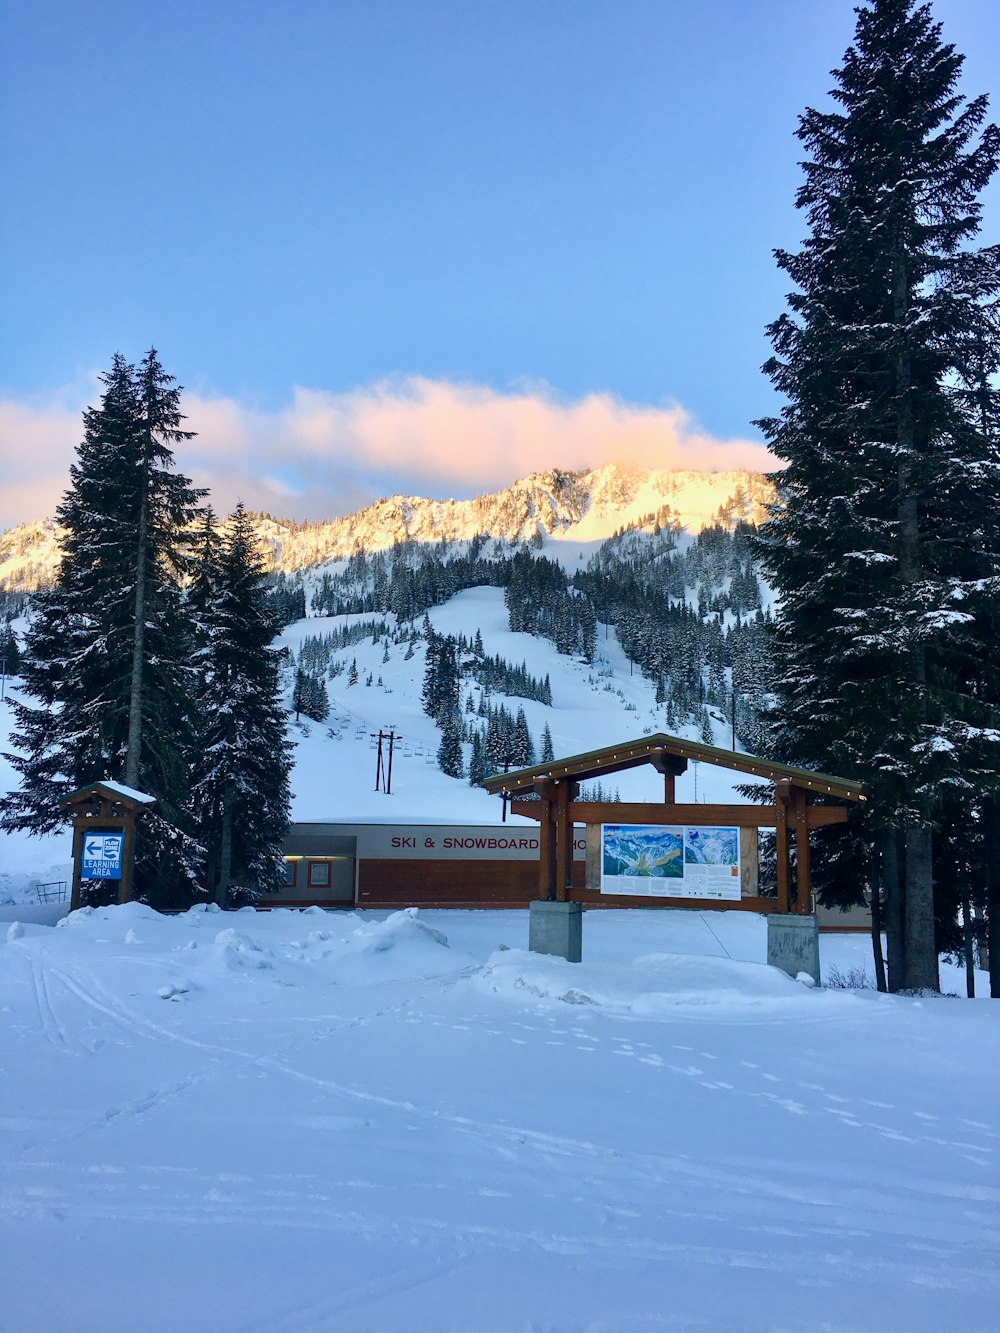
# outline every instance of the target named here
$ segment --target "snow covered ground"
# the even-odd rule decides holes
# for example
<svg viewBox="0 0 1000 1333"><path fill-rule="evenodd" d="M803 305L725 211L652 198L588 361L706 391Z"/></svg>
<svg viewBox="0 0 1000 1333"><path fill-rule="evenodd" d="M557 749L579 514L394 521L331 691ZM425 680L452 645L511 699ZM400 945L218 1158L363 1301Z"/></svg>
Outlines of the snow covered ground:
<svg viewBox="0 0 1000 1333"><path fill-rule="evenodd" d="M1 1069L0 1326L8 1333L63 1330L552 1330L746 1329L994 1330L999 1306L998 1011L994 1004L808 988L763 965L764 922L745 913L588 912L582 965L527 954L524 912L322 913L197 911L167 919L137 904L77 913L55 925L5 923L0 946ZM823 937L824 968L866 963L864 939Z"/></svg>

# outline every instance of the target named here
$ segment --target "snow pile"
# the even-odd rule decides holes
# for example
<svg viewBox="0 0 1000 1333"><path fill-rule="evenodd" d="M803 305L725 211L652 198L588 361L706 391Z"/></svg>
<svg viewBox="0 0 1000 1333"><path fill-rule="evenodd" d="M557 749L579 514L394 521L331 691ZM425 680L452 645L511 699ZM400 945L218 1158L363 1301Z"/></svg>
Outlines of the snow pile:
<svg viewBox="0 0 1000 1333"><path fill-rule="evenodd" d="M809 995L809 989L779 970L763 964L675 954L647 954L629 963L589 962L574 965L562 959L519 950L496 951L470 984L535 1007L539 1002L597 1006L613 1014L630 1014L649 1019L708 1016L729 1021L752 1021L763 1014L785 1014L799 1021L815 1016L822 994ZM837 1001L852 1000L853 996L841 995Z"/></svg>
<svg viewBox="0 0 1000 1333"><path fill-rule="evenodd" d="M439 946L447 947L448 943L446 935L420 920L418 908L408 908L393 914L384 921L361 924L353 933L350 941L356 944L360 952L367 954L379 954L403 945L416 945L420 947L430 941Z"/></svg>

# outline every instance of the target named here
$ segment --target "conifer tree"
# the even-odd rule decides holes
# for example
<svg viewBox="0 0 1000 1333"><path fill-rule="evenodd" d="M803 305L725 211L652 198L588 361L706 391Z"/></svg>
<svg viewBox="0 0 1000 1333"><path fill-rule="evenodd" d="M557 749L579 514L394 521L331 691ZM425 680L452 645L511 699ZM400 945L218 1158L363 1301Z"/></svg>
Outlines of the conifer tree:
<svg viewBox="0 0 1000 1333"><path fill-rule="evenodd" d="M20 789L9 797L2 816L3 828L47 832L60 825L59 797L92 781L112 779L154 795L158 805L141 822L136 851L136 886L145 898L165 901L193 873L194 849L187 839L188 758L191 732L192 628L179 585L190 569L190 535L202 494L173 469L172 445L191 434L181 428L179 393L152 349L137 369L117 354L106 376L100 404L84 412L84 433L67 491L55 515L64 535L60 565L53 588L37 596L26 640L23 701L16 702L13 764L21 779Z"/></svg>
<svg viewBox="0 0 1000 1333"><path fill-rule="evenodd" d="M995 375L1000 361L997 321L998 248L969 249L980 225L979 195L998 165L1000 130L986 123L986 98L966 101L956 90L963 59L944 41L927 5L910 0L873 0L859 9L855 40L835 73L835 111L806 110L797 133L808 154L798 200L811 229L799 253L776 252L796 288L770 332L775 354L764 368L788 403L779 416L759 423L787 470L775 475L783 506L764 528L762 554L782 601L776 632L778 704L773 716L773 752L795 763L863 778L872 788L870 824L880 832L888 913L891 988L938 987L932 882L932 833L944 788L994 785L998 766L986 705L997 700L984 652L998 599L997 496L1000 492Z"/></svg>
<svg viewBox="0 0 1000 1333"><path fill-rule="evenodd" d="M280 884L281 845L289 823L291 748L285 736L285 711L280 698L280 665L278 652L270 646L278 625L269 603L264 570L250 519L240 504L229 520L211 567L200 576L215 587L214 603L201 665L197 705L201 731L192 784L193 804L198 813L197 832L205 849L204 874L208 890L224 909L235 886L254 894L276 891Z"/></svg>
<svg viewBox="0 0 1000 1333"><path fill-rule="evenodd" d="M552 738L550 729L547 722L543 729L541 741L541 746L540 763L546 763L552 762L555 758Z"/></svg>
<svg viewBox="0 0 1000 1333"><path fill-rule="evenodd" d="M455 778L462 778L464 770L464 761L461 734L461 722L459 714L452 714L443 723L442 736L437 755L439 766L444 773Z"/></svg>

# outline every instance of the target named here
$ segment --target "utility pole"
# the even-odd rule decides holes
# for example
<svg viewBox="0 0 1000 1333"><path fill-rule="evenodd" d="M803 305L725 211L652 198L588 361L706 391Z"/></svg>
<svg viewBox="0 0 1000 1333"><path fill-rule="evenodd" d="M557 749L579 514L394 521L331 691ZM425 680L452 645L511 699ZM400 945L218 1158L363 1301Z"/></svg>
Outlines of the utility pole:
<svg viewBox="0 0 1000 1333"><path fill-rule="evenodd" d="M381 790L383 766L383 733L381 728L377 734L377 762L375 792ZM370 733L372 739L376 739L375 733Z"/></svg>
<svg viewBox="0 0 1000 1333"><path fill-rule="evenodd" d="M377 741L377 766L375 791L384 790L385 794L391 794L392 763L394 746L396 742L403 739L402 735L395 732L393 726L387 732L380 729L378 733L370 733L372 739ZM383 744L387 744L387 759L383 758Z"/></svg>
<svg viewBox="0 0 1000 1333"><path fill-rule="evenodd" d="M732 744L731 748L735 753L736 747L736 723L735 700L735 689L731 689L731 713L732 735Z"/></svg>

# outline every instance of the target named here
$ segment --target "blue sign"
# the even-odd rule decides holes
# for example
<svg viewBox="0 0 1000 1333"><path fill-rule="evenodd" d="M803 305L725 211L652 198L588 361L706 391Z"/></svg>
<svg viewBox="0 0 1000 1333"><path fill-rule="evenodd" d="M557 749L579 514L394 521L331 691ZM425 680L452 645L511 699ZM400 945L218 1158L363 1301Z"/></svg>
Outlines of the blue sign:
<svg viewBox="0 0 1000 1333"><path fill-rule="evenodd" d="M120 880L122 876L122 863L124 839L124 833L113 833L93 832L84 835L81 875L81 880Z"/></svg>

